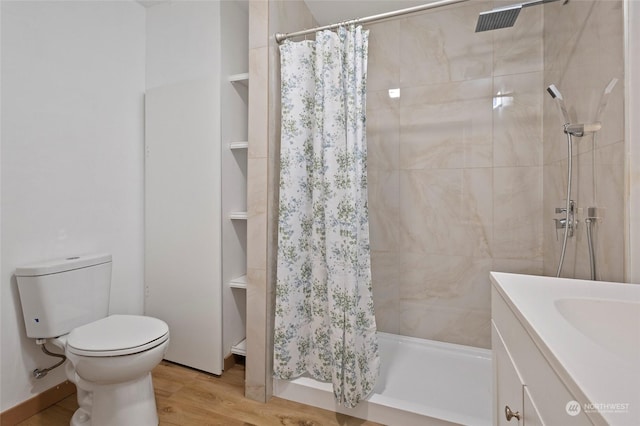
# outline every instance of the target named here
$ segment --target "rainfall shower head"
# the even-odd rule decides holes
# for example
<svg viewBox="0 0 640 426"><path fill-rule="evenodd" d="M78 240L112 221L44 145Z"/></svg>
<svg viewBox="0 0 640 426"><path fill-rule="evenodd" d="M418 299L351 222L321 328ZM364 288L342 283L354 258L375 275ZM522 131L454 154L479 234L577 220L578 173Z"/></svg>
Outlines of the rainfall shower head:
<svg viewBox="0 0 640 426"><path fill-rule="evenodd" d="M513 5L480 13L479 15L475 32L479 32L503 28L511 27L514 25L522 7L522 3Z"/></svg>
<svg viewBox="0 0 640 426"><path fill-rule="evenodd" d="M490 10L479 14L479 15L475 32L479 32L504 28L511 27L513 26L522 8L555 1L558 0L535 0L530 2L515 4ZM569 0L565 0L565 5Z"/></svg>

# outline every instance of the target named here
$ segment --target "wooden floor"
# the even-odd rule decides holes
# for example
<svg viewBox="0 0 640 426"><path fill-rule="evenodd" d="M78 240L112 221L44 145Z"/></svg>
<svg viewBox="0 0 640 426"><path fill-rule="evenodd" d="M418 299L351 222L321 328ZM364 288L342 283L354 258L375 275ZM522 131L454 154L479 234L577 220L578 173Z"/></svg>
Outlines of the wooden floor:
<svg viewBox="0 0 640 426"><path fill-rule="evenodd" d="M244 398L244 366L238 364L227 371L220 377L210 375L181 366L163 361L152 372L160 423L161 426L196 426L275 425L323 426L328 425L378 425L370 422L274 397L266 405ZM19 424L23 426L67 426L77 406L75 394L67 398Z"/></svg>

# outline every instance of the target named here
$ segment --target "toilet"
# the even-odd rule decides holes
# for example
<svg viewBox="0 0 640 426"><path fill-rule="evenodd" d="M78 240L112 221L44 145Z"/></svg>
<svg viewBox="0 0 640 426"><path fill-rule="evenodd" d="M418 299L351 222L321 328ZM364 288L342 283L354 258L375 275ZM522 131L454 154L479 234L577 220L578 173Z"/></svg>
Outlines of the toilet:
<svg viewBox="0 0 640 426"><path fill-rule="evenodd" d="M134 315L108 315L111 280L112 257L107 254L74 257L24 266L16 269L16 275L27 335L39 344L50 343L63 350L68 360L65 365L67 379L76 384L79 408L74 414L70 424L74 426L120 426L125 425L148 426L159 424L151 375L151 370L161 362L169 343L169 330L166 323L156 318Z"/></svg>

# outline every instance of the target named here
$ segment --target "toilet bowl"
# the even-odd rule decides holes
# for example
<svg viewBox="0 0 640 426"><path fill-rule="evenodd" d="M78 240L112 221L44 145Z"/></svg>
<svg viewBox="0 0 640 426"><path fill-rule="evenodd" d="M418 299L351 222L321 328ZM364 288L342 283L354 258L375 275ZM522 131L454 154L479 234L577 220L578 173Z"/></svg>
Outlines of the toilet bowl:
<svg viewBox="0 0 640 426"><path fill-rule="evenodd" d="M169 328L165 322L157 318L135 315L108 315L111 272L111 255L92 255L75 257L17 268L16 274L27 334L28 337L51 343L63 350L67 358L65 370L68 379L76 385L79 408L74 414L70 424L74 426L157 426L158 420L151 371L162 360L169 343Z"/></svg>
<svg viewBox="0 0 640 426"><path fill-rule="evenodd" d="M64 351L68 359L66 370L67 378L75 384L78 390L78 408L71 422L72 426L89 426L158 425L158 420L151 375L151 371L162 359L169 344L169 333L167 324L155 318L129 315L113 315L74 329L69 334L53 339L52 343Z"/></svg>

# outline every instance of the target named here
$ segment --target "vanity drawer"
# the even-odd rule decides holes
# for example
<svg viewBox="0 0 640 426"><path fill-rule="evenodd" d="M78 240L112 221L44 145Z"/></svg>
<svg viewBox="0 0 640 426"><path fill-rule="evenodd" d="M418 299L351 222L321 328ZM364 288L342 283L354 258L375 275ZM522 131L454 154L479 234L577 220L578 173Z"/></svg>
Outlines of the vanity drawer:
<svg viewBox="0 0 640 426"><path fill-rule="evenodd" d="M574 426L581 426L593 424L605 424L593 420L582 411L574 415L568 415L567 406L571 401L577 401L581 408L587 401L584 397L574 396L556 373L520 322L497 291L492 286L492 323L496 330L495 334L501 341L492 341L492 345L498 345L503 344L515 367L521 381L529 395L530 404L536 407L539 412L539 417L533 423L552 425Z"/></svg>

